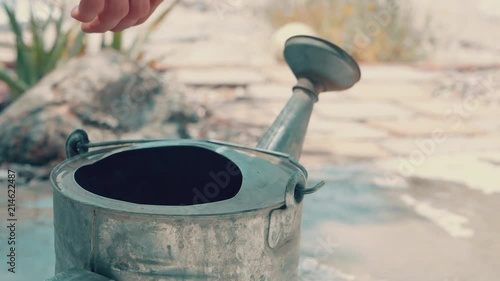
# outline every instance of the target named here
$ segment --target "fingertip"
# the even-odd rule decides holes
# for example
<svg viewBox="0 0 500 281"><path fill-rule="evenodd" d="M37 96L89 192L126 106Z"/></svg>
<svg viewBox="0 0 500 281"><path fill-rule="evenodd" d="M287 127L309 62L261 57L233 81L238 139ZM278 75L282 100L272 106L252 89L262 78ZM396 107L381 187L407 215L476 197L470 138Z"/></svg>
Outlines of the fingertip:
<svg viewBox="0 0 500 281"><path fill-rule="evenodd" d="M92 23L84 23L83 25L82 23L81 29L83 32L88 33L97 33L97 31L95 27Z"/></svg>
<svg viewBox="0 0 500 281"><path fill-rule="evenodd" d="M132 26L135 26L140 25L147 21L148 18L143 18L139 20Z"/></svg>
<svg viewBox="0 0 500 281"><path fill-rule="evenodd" d="M87 23L82 25L82 31L86 33L104 33L110 30L102 25L90 23Z"/></svg>
<svg viewBox="0 0 500 281"><path fill-rule="evenodd" d="M93 21L96 17L95 15L81 12L79 6L77 6L73 8L71 12L71 16L75 19L83 23L88 23Z"/></svg>
<svg viewBox="0 0 500 281"><path fill-rule="evenodd" d="M121 32L127 28L125 27L122 27L118 28L114 28L109 31L111 31L116 33Z"/></svg>
<svg viewBox="0 0 500 281"><path fill-rule="evenodd" d="M78 5L74 7L73 8L71 11L71 17L75 18L73 19L78 19L79 11L79 7Z"/></svg>
<svg viewBox="0 0 500 281"><path fill-rule="evenodd" d="M81 27L82 32L87 33L92 33L90 30L90 28L84 24L82 24Z"/></svg>

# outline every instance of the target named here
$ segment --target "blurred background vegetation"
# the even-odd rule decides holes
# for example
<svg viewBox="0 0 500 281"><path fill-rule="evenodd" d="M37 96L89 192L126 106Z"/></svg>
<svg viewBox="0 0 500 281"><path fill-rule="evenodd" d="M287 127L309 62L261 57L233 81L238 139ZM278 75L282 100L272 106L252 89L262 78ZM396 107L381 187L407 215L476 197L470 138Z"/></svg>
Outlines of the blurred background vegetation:
<svg viewBox="0 0 500 281"><path fill-rule="evenodd" d="M4 81L9 88L11 102L17 98L58 66L73 57L85 55L88 43L87 35L81 31L79 25L75 23L69 26L66 21L67 15L63 12L67 10L64 4L57 3L50 7L48 14L43 17L38 16L31 6L28 23L24 24L19 20L13 7L5 2L0 5L8 19L10 30L14 36L14 42L6 46L15 50L16 58L14 62L0 62L0 81ZM123 41L125 35L121 32L113 33L111 40L103 34L101 40L101 49L112 48L124 54L137 62L152 65L154 61L143 62L144 52L143 48L150 36L166 18L171 11L181 0L176 0L156 16L147 27L145 31L138 34L130 46L124 46ZM54 38L46 35L50 32L55 34Z"/></svg>
<svg viewBox="0 0 500 281"><path fill-rule="evenodd" d="M273 1L269 6L268 15L273 26L278 28L288 23L300 22L310 26L321 37L336 43L345 49L359 61L364 62L410 62L422 59L425 55L421 47L426 29L418 29L414 24L414 16L407 7L401 6L403 1L393 0L293 0L291 1Z"/></svg>
<svg viewBox="0 0 500 281"><path fill-rule="evenodd" d="M396 0L288 0L286 1L269 1L267 12L267 16L273 27L278 31L289 23L299 23L311 28L316 35L338 44L361 62L416 62L426 57L421 46L424 39L425 29L414 27L413 14ZM10 94L10 102L16 99L46 75L72 57L84 55L88 48L88 36L80 31L79 25L69 19L65 5L57 2L47 10L46 16L40 18L38 11L31 10L27 22L21 22L16 15L16 11L4 1L1 7L7 16L10 30L14 38L8 47L15 50L16 58L14 62L0 62L0 81L4 81L8 86ZM180 0L175 0L149 22L144 31L136 34L114 33L102 35L100 49L113 48L139 63L154 66L157 60L145 61L145 46L150 36L167 17ZM124 44L125 39L132 44ZM285 34L289 36L296 34Z"/></svg>

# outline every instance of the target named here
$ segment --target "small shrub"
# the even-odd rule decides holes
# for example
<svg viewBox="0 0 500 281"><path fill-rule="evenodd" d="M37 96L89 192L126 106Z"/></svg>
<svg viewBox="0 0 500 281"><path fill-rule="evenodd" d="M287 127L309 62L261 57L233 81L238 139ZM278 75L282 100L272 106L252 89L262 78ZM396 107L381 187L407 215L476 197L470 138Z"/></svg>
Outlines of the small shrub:
<svg viewBox="0 0 500 281"><path fill-rule="evenodd" d="M269 18L274 27L278 28L290 22L302 22L314 28L318 35L337 44L346 50L358 60L370 62L379 61L414 61L420 59L424 56L420 48L423 38L423 31L419 31L414 25L411 12L397 0L288 0L286 1L273 1L269 9Z"/></svg>

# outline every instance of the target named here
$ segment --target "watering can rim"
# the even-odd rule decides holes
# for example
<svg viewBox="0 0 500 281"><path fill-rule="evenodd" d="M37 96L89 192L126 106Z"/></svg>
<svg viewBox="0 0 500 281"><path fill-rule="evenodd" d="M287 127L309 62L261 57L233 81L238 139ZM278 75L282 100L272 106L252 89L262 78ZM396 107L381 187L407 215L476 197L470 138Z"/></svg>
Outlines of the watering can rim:
<svg viewBox="0 0 500 281"><path fill-rule="evenodd" d="M250 156L235 148L231 148L213 141L177 139L171 140L157 141L122 147L116 147L89 152L68 159L57 165L53 170L50 177L54 191L79 203L103 210L124 212L128 214L170 216L215 216L252 212L267 209L276 209L285 205L286 189L286 183L293 173L298 172L306 179L306 176L301 168L292 162L269 153L266 159ZM166 147L191 146L210 150L232 161L240 168L243 178L240 189L234 197L216 202L185 206L170 206L139 204L104 197L88 191L78 184L75 179L75 172L80 168L94 163L121 152L151 148ZM249 159L259 162L258 165L250 163ZM273 158L281 164L272 163ZM256 150L255 153L263 153Z"/></svg>

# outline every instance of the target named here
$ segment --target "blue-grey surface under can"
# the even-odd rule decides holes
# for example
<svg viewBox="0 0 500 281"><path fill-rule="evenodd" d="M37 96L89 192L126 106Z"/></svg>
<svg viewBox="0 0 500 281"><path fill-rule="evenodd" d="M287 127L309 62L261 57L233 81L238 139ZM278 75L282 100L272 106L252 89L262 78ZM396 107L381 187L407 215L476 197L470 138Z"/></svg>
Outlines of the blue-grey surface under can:
<svg viewBox="0 0 500 281"><path fill-rule="evenodd" d="M313 106L318 99L319 92L349 88L360 79L359 67L346 53L329 42L308 36L296 36L288 40L285 50L285 58L298 79L291 99L255 148L208 140L168 140L115 142L91 144L83 131L78 130L68 141L69 158L54 169L50 177L54 188L54 222L55 228L56 276L49 280L181 281L218 280L265 281L297 281L303 197L315 191L320 186L306 187L307 172L298 162ZM88 148L108 146L88 153Z"/></svg>

